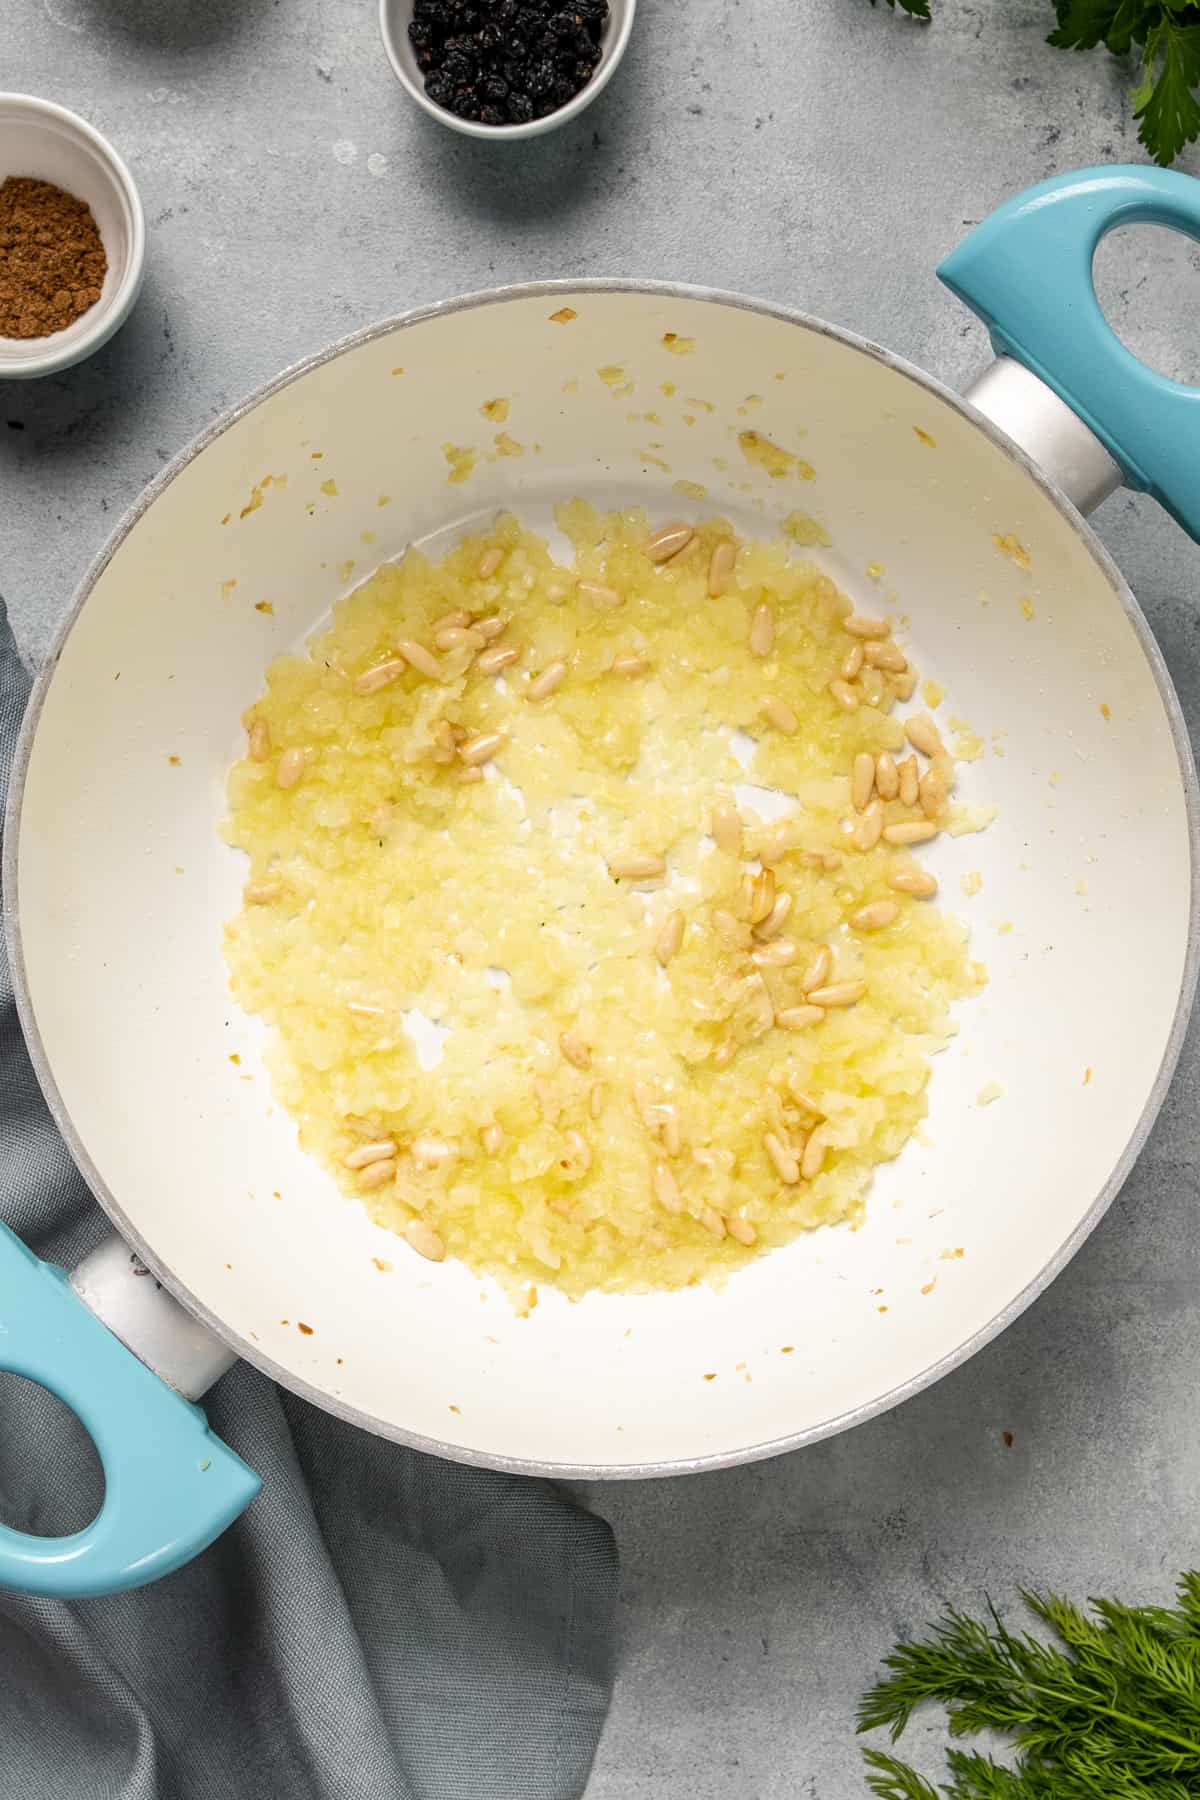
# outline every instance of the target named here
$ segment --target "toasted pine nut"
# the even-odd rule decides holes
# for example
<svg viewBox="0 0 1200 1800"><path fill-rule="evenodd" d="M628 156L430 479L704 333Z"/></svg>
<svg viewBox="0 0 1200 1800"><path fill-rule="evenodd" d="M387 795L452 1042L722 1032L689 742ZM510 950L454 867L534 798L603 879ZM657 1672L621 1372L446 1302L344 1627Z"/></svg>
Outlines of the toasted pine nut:
<svg viewBox="0 0 1200 1800"><path fill-rule="evenodd" d="M815 1005L805 1004L781 1010L775 1014L775 1025L781 1029L790 1031L804 1029L821 1021L824 1016L823 1008Z"/></svg>
<svg viewBox="0 0 1200 1800"><path fill-rule="evenodd" d="M852 804L857 812L862 813L870 801L875 781L875 761L869 752L863 751L855 755L852 777Z"/></svg>
<svg viewBox="0 0 1200 1800"><path fill-rule="evenodd" d="M410 1221L404 1229L403 1235L408 1244L418 1254L427 1260L439 1262L445 1259L446 1251L443 1239L425 1220L417 1218Z"/></svg>
<svg viewBox="0 0 1200 1800"><path fill-rule="evenodd" d="M910 754L900 765L898 770L899 784L898 790L900 802L906 806L915 806L919 798L919 773L916 758Z"/></svg>
<svg viewBox="0 0 1200 1800"><path fill-rule="evenodd" d="M265 905L270 904L279 897L283 890L280 882L270 881L250 881L246 885L242 894L246 905Z"/></svg>
<svg viewBox="0 0 1200 1800"><path fill-rule="evenodd" d="M719 848L728 854L740 857L743 846L743 826L735 805L731 801L719 800L712 809L710 826L711 834Z"/></svg>
<svg viewBox="0 0 1200 1800"><path fill-rule="evenodd" d="M344 1166L352 1170L361 1169L381 1160L394 1159L396 1154L396 1145L394 1139L388 1138L361 1145L348 1153L344 1159Z"/></svg>
<svg viewBox="0 0 1200 1800"><path fill-rule="evenodd" d="M482 651L475 660L475 669L481 674L487 676L495 675L520 659L521 651L515 647L496 644Z"/></svg>
<svg viewBox="0 0 1200 1800"><path fill-rule="evenodd" d="M478 579L488 580L497 573L504 559L505 554L504 550L497 546L492 546L483 553L477 566L476 573Z"/></svg>
<svg viewBox="0 0 1200 1800"><path fill-rule="evenodd" d="M821 987L827 982L832 966L832 954L829 944L822 943L817 946L812 953L801 976L801 985L804 990Z"/></svg>
<svg viewBox="0 0 1200 1800"><path fill-rule="evenodd" d="M609 858L607 866L610 876L616 879L644 880L660 877L665 873L665 861L660 855L628 853Z"/></svg>
<svg viewBox="0 0 1200 1800"><path fill-rule="evenodd" d="M761 944L773 939L783 929L793 905L793 897L786 893L779 893L776 898L771 911L754 929L754 935Z"/></svg>
<svg viewBox="0 0 1200 1800"><path fill-rule="evenodd" d="M602 1114L605 1096L605 1083L595 1082L589 1092L589 1115L594 1119L598 1119Z"/></svg>
<svg viewBox="0 0 1200 1800"><path fill-rule="evenodd" d="M358 1179L358 1187L363 1190L371 1190L381 1186L395 1178L397 1171L397 1163L394 1157L375 1160L362 1169Z"/></svg>
<svg viewBox="0 0 1200 1800"><path fill-rule="evenodd" d="M480 1130L479 1134L481 1146L486 1154L490 1156L496 1155L502 1146L504 1138L503 1130L497 1122L491 1122Z"/></svg>
<svg viewBox="0 0 1200 1800"><path fill-rule="evenodd" d="M763 1140L763 1146L781 1181L786 1185L794 1185L800 1179L800 1168L799 1163L779 1137L775 1133L767 1132Z"/></svg>
<svg viewBox="0 0 1200 1800"><path fill-rule="evenodd" d="M749 921L753 927L765 921L772 911L776 897L776 882L773 869L765 868L751 878L749 902Z"/></svg>
<svg viewBox="0 0 1200 1800"><path fill-rule="evenodd" d="M678 951L682 943L685 923L683 913L677 909L668 914L658 935L655 945L655 955L661 966L665 967Z"/></svg>
<svg viewBox="0 0 1200 1800"><path fill-rule="evenodd" d="M866 993L866 981L855 980L814 988L807 991L806 999L809 1004L825 1009L847 1007L857 1004Z"/></svg>
<svg viewBox="0 0 1200 1800"><path fill-rule="evenodd" d="M761 603L755 607L751 620L749 631L749 647L752 655L762 658L769 656L774 646L775 638L775 620L771 607L765 603Z"/></svg>
<svg viewBox="0 0 1200 1800"><path fill-rule="evenodd" d="M624 654L614 658L609 671L616 675L624 677L634 677L645 673L650 667L649 659L636 654Z"/></svg>
<svg viewBox="0 0 1200 1800"><path fill-rule="evenodd" d="M883 835L885 841L894 845L910 845L929 841L938 835L938 826L933 821L904 821L885 827Z"/></svg>
<svg viewBox="0 0 1200 1800"><path fill-rule="evenodd" d="M559 1036L559 1047L564 1058L576 1068L585 1071L591 1069L591 1053L586 1043L575 1034L564 1032Z"/></svg>
<svg viewBox="0 0 1200 1800"><path fill-rule="evenodd" d="M596 605L615 609L624 603L624 595L616 589L608 585L580 580L576 586L579 597Z"/></svg>
<svg viewBox="0 0 1200 1800"><path fill-rule="evenodd" d="M870 617L852 612L841 620L842 629L853 637L865 640L876 640L888 638L891 628L890 623L885 619Z"/></svg>
<svg viewBox="0 0 1200 1800"><path fill-rule="evenodd" d="M556 659L550 663L535 677L531 680L525 691L526 700L539 701L552 695L561 685L567 674L567 662L562 659Z"/></svg>
<svg viewBox="0 0 1200 1800"><path fill-rule="evenodd" d="M894 923L899 913L899 908L896 902L885 899L865 904L850 915L848 922L852 929L862 932L871 932L883 929Z"/></svg>
<svg viewBox="0 0 1200 1800"><path fill-rule="evenodd" d="M490 643L504 632L509 622L506 616L499 614L493 614L474 620L473 629Z"/></svg>
<svg viewBox="0 0 1200 1800"><path fill-rule="evenodd" d="M789 939L772 938L769 942L759 944L752 953L752 960L759 966L787 966L795 961L799 953L796 944Z"/></svg>
<svg viewBox="0 0 1200 1800"><path fill-rule="evenodd" d="M899 791L899 776L896 761L890 752L884 751L879 754L876 761L875 785L882 800L890 800L895 798Z"/></svg>
<svg viewBox="0 0 1200 1800"><path fill-rule="evenodd" d="M491 760L506 741L506 734L501 730L472 735L459 746L458 754L463 764L469 767L479 765Z"/></svg>
<svg viewBox="0 0 1200 1800"><path fill-rule="evenodd" d="M852 713L858 709L860 702L860 696L848 682L839 678L830 682L829 687L830 693L844 710Z"/></svg>
<svg viewBox="0 0 1200 1800"><path fill-rule="evenodd" d="M884 828L884 814L882 802L876 797L870 801L854 825L852 839L856 848L864 852L871 850L878 844Z"/></svg>
<svg viewBox="0 0 1200 1800"><path fill-rule="evenodd" d="M729 1236L739 1243L747 1247L753 1246L757 1240L757 1233L754 1226L747 1220L743 1219L736 1215L728 1215L725 1219L725 1227Z"/></svg>
<svg viewBox="0 0 1200 1800"><path fill-rule="evenodd" d="M390 685L400 678L408 666L403 657L392 657L362 672L353 682L353 691L359 695L366 695L382 689Z"/></svg>
<svg viewBox="0 0 1200 1800"><path fill-rule="evenodd" d="M736 550L734 544L728 540L723 540L714 546L710 558L708 574L708 594L710 598L718 598L726 592L736 561Z"/></svg>
<svg viewBox="0 0 1200 1800"><path fill-rule="evenodd" d="M291 747L284 750L279 759L276 770L276 786L284 791L295 788L301 780L305 769L305 752L303 748Z"/></svg>
<svg viewBox="0 0 1200 1800"><path fill-rule="evenodd" d="M652 1190L657 1201L668 1211L677 1214L682 1210L682 1204L676 1179L667 1161L660 1160L654 1163L652 1174Z"/></svg>
<svg viewBox="0 0 1200 1800"><path fill-rule="evenodd" d="M440 680L441 668L439 660L424 646L413 640L400 640L396 646L397 650L417 673L428 679Z"/></svg>
<svg viewBox="0 0 1200 1800"><path fill-rule="evenodd" d="M844 656L839 672L842 679L848 682L852 681L858 676L862 669L864 660L864 651L863 644L856 640L851 645Z"/></svg>
<svg viewBox="0 0 1200 1800"><path fill-rule="evenodd" d="M919 783L919 796L921 807L927 818L937 820L945 809L947 798L947 786L943 775L937 767L931 767L926 770Z"/></svg>
<svg viewBox="0 0 1200 1800"><path fill-rule="evenodd" d="M905 734L913 748L929 757L933 757L945 748L935 725L928 715L917 714L904 722Z"/></svg>
<svg viewBox="0 0 1200 1800"><path fill-rule="evenodd" d="M938 892L938 882L932 874L925 870L914 867L912 868L895 870L888 877L888 883L894 890L919 898L931 898Z"/></svg>
<svg viewBox="0 0 1200 1800"><path fill-rule="evenodd" d="M794 735L799 727L799 718L789 704L779 697L769 697L763 704L763 715L771 725L785 735Z"/></svg>
<svg viewBox="0 0 1200 1800"><path fill-rule="evenodd" d="M893 641L869 641L864 648L865 661L868 665L888 672L903 673L908 667L907 659L899 647Z"/></svg>
<svg viewBox="0 0 1200 1800"><path fill-rule="evenodd" d="M824 1111L820 1104L808 1093L792 1088L792 1094L798 1105L818 1119L826 1117Z"/></svg>
<svg viewBox="0 0 1200 1800"><path fill-rule="evenodd" d="M712 1207L707 1207L699 1216L699 1223L714 1237L720 1239L724 1238L726 1231L725 1221L722 1215Z"/></svg>
<svg viewBox="0 0 1200 1800"><path fill-rule="evenodd" d="M254 719L248 729L248 752L250 759L261 763L269 758L271 746L270 729L267 721L260 717Z"/></svg>
<svg viewBox="0 0 1200 1800"><path fill-rule="evenodd" d="M443 629L456 627L461 628L471 624L471 614L464 609L457 609L441 616L432 623L430 630L435 633Z"/></svg>
<svg viewBox="0 0 1200 1800"><path fill-rule="evenodd" d="M823 1164L827 1147L827 1141L822 1127L818 1126L809 1134L800 1162L800 1173L804 1180L812 1180L819 1174Z"/></svg>
<svg viewBox="0 0 1200 1800"><path fill-rule="evenodd" d="M909 702L917 686L918 672L910 666L906 671L891 677L892 688L896 697L903 702Z"/></svg>
<svg viewBox="0 0 1200 1800"><path fill-rule="evenodd" d="M643 547L645 553L652 562L660 564L690 546L696 534L692 526L678 523L663 528L646 541Z"/></svg>

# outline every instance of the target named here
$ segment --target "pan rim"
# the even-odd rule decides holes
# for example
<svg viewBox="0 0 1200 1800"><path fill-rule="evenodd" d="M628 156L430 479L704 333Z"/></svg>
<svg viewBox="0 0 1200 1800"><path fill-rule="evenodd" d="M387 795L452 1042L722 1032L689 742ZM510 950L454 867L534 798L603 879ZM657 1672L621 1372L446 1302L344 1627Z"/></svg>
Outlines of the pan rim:
<svg viewBox="0 0 1200 1800"><path fill-rule="evenodd" d="M2 876L5 940L18 1015L39 1086L73 1160L111 1224L176 1300L240 1358L295 1395L372 1434L457 1463L527 1476L576 1481L630 1481L713 1471L763 1461L821 1441L888 1412L960 1367L1007 1328L1048 1288L1105 1216L1142 1150L1166 1096L1185 1039L1200 971L1200 797L1192 749L1178 696L1157 641L1132 591L1109 552L1076 508L1017 444L968 401L931 375L875 342L797 309L730 291L693 284L616 277L549 280L498 286L436 302L376 321L293 363L213 420L163 467L137 497L86 569L33 684L13 757L4 817ZM952 1351L888 1391L817 1424L761 1442L699 1456L614 1464L509 1457L435 1439L353 1406L281 1365L220 1318L158 1257L97 1171L61 1096L40 1034L27 978L18 903L20 828L27 775L42 710L64 648L101 575L155 501L208 446L275 394L351 350L422 323L500 303L613 293L683 299L755 313L835 341L885 366L951 407L1019 466L1079 537L1119 602L1148 663L1170 727L1183 791L1189 839L1189 919L1184 968L1170 1033L1142 1113L1108 1177L1078 1223L1033 1280Z"/></svg>

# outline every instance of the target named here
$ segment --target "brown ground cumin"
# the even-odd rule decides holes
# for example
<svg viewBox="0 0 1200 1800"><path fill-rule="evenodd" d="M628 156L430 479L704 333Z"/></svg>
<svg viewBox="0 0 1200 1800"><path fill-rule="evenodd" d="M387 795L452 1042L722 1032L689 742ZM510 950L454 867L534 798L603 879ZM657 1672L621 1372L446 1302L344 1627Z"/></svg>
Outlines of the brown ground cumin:
<svg viewBox="0 0 1200 1800"><path fill-rule="evenodd" d="M9 177L0 184L0 336L19 339L45 337L73 323L99 299L107 267L106 254L90 206L50 182L28 177Z"/></svg>

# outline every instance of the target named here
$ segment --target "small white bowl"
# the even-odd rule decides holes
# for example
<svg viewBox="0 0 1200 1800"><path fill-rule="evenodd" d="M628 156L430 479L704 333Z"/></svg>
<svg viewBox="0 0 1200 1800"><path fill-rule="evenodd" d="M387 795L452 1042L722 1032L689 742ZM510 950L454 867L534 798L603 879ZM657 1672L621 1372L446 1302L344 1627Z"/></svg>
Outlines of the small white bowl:
<svg viewBox="0 0 1200 1800"><path fill-rule="evenodd" d="M413 0L380 0L380 29L386 54L397 78L421 108L440 123L464 135L496 141L513 141L542 135L572 120L601 92L611 78L624 53L632 30L637 0L609 0L609 14L601 41L601 58L590 80L568 103L543 117L520 124L492 125L461 118L429 100L424 90L424 78L419 70L407 32L413 16Z"/></svg>
<svg viewBox="0 0 1200 1800"><path fill-rule="evenodd" d="M23 340L0 335L0 380L40 376L62 370L86 358L110 338L128 316L142 284L145 255L145 224L140 198L127 167L113 148L85 121L61 106L29 95L0 93L0 178L23 176L49 181L89 205L105 248L108 266L99 300L69 326L44 337Z"/></svg>

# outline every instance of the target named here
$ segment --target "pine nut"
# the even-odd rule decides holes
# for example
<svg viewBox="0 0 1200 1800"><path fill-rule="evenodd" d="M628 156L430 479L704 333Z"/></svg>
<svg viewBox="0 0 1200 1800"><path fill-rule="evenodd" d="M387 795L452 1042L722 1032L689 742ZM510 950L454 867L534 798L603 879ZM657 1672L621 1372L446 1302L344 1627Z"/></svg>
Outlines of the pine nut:
<svg viewBox="0 0 1200 1800"><path fill-rule="evenodd" d="M899 797L901 804L910 807L918 804L919 794L919 771L915 756L909 755L899 766L898 772L899 782Z"/></svg>
<svg viewBox="0 0 1200 1800"><path fill-rule="evenodd" d="M438 1233L424 1220L418 1218L410 1221L403 1231L404 1238L413 1250L428 1261L439 1262L445 1259L446 1252L444 1241Z"/></svg>
<svg viewBox="0 0 1200 1800"><path fill-rule="evenodd" d="M494 645L482 651L476 659L475 668L482 675L493 676L520 659L521 651L513 646Z"/></svg>
<svg viewBox="0 0 1200 1800"><path fill-rule="evenodd" d="M489 643L502 634L507 627L509 622L508 618L500 614L494 614L477 619L474 623L473 629L481 635Z"/></svg>
<svg viewBox="0 0 1200 1800"><path fill-rule="evenodd" d="M852 612L841 620L842 629L851 636L865 640L877 640L886 638L890 635L891 626L887 620L858 614Z"/></svg>
<svg viewBox="0 0 1200 1800"><path fill-rule="evenodd" d="M884 899L864 905L850 915L848 922L852 929L861 932L871 932L884 929L894 923L899 913L899 908L896 902Z"/></svg>
<svg viewBox="0 0 1200 1800"><path fill-rule="evenodd" d="M444 764L453 761L456 745L453 730L448 720L440 719L435 723L431 734L434 746L432 756L435 762Z"/></svg>
<svg viewBox="0 0 1200 1800"><path fill-rule="evenodd" d="M794 735L799 727L799 718L787 702L777 697L769 697L764 703L762 709L764 716L770 724L785 735Z"/></svg>
<svg viewBox="0 0 1200 1800"><path fill-rule="evenodd" d="M909 742L914 749L931 758L943 750L944 746L936 727L928 715L917 714L905 721L905 732Z"/></svg>
<svg viewBox="0 0 1200 1800"><path fill-rule="evenodd" d="M745 1247L752 1247L757 1242L757 1233L754 1226L750 1222L735 1215L730 1215L725 1218L725 1225L728 1235Z"/></svg>
<svg viewBox="0 0 1200 1800"><path fill-rule="evenodd" d="M870 801L875 782L875 761L869 752L863 751L856 755L853 763L852 786L852 803L855 810L860 813L864 811Z"/></svg>
<svg viewBox="0 0 1200 1800"><path fill-rule="evenodd" d="M823 1165L827 1147L827 1142L822 1126L817 1126L810 1134L804 1148L800 1162L800 1172L803 1179L812 1180L819 1174Z"/></svg>
<svg viewBox="0 0 1200 1800"><path fill-rule="evenodd" d="M396 1154L396 1145L394 1139L388 1138L361 1145L348 1153L344 1159L344 1166L350 1169L361 1169L381 1160L394 1159Z"/></svg>
<svg viewBox="0 0 1200 1800"><path fill-rule="evenodd" d="M585 1071L591 1069L591 1053L585 1042L573 1033L563 1032L559 1038L559 1047L564 1058L576 1068Z"/></svg>
<svg viewBox="0 0 1200 1800"><path fill-rule="evenodd" d="M852 681L858 676L862 669L864 661L864 650L862 642L854 641L844 656L839 672L842 679L848 682Z"/></svg>
<svg viewBox="0 0 1200 1800"><path fill-rule="evenodd" d="M886 842L895 845L910 845L929 841L938 835L939 828L933 821L904 821L885 827L883 835Z"/></svg>
<svg viewBox="0 0 1200 1800"><path fill-rule="evenodd" d="M353 684L353 691L359 695L366 695L382 689L394 683L405 671L408 665L402 657L393 657L366 670L357 677Z"/></svg>
<svg viewBox="0 0 1200 1800"><path fill-rule="evenodd" d="M243 894L245 905L265 905L273 903L283 892L281 883L272 881L251 881L246 884Z"/></svg>
<svg viewBox="0 0 1200 1800"><path fill-rule="evenodd" d="M539 701L552 695L561 685L567 675L567 662L561 658L549 663L536 677L531 680L525 691L526 700Z"/></svg>
<svg viewBox="0 0 1200 1800"><path fill-rule="evenodd" d="M598 1082L593 1084L589 1092L589 1115L594 1119L599 1119L603 1110L605 1095L605 1083Z"/></svg>
<svg viewBox="0 0 1200 1800"><path fill-rule="evenodd" d="M497 573L504 559L505 553L501 548L494 546L485 551L480 559L476 570L477 578L481 580L489 580Z"/></svg>
<svg viewBox="0 0 1200 1800"><path fill-rule="evenodd" d="M677 1214L683 1210L678 1185L669 1164L665 1161L659 1160L653 1165L652 1180L652 1190L657 1201L668 1211Z"/></svg>
<svg viewBox="0 0 1200 1800"><path fill-rule="evenodd" d="M746 929L733 913L723 909L714 909L711 916L711 923L718 936L728 947L738 949L743 948L746 934Z"/></svg>
<svg viewBox="0 0 1200 1800"><path fill-rule="evenodd" d="M938 882L932 874L925 870L913 867L893 871L888 877L888 884L896 891L924 899L931 898L938 892Z"/></svg>
<svg viewBox="0 0 1200 1800"><path fill-rule="evenodd" d="M896 762L891 753L886 751L880 753L876 761L875 784L880 797L885 801L896 798L899 791L899 776Z"/></svg>
<svg viewBox="0 0 1200 1800"><path fill-rule="evenodd" d="M483 764L491 760L506 741L506 735L502 730L473 735L459 746L458 754L463 764L469 767Z"/></svg>
<svg viewBox="0 0 1200 1800"><path fill-rule="evenodd" d="M764 1148L780 1179L786 1185L794 1185L800 1178L800 1164L776 1134L769 1132L763 1138Z"/></svg>
<svg viewBox="0 0 1200 1800"><path fill-rule="evenodd" d="M413 640L400 640L396 646L397 650L417 673L428 679L436 680L441 678L441 666L439 660L424 646Z"/></svg>
<svg viewBox="0 0 1200 1800"><path fill-rule="evenodd" d="M818 1023L824 1018L824 1012L820 1006L804 1004L781 1010L775 1014L775 1024L778 1028L788 1031L802 1030Z"/></svg>
<svg viewBox="0 0 1200 1800"><path fill-rule="evenodd" d="M634 654L624 654L614 658L610 672L616 675L624 677L634 677L645 673L650 667L650 663L645 657Z"/></svg>
<svg viewBox="0 0 1200 1800"><path fill-rule="evenodd" d="M757 966L787 966L795 961L799 953L793 940L776 938L761 944L752 953L752 959Z"/></svg>
<svg viewBox="0 0 1200 1800"><path fill-rule="evenodd" d="M911 699L915 691L918 679L918 672L910 666L904 673L896 675L891 678L891 685L896 698L906 703Z"/></svg>
<svg viewBox="0 0 1200 1800"><path fill-rule="evenodd" d="M943 775L937 767L929 767L921 778L919 785L919 798L922 809L928 819L937 820L945 809L947 798L947 786Z"/></svg>
<svg viewBox="0 0 1200 1800"><path fill-rule="evenodd" d="M251 760L262 762L269 758L271 746L270 729L266 720L260 717L253 720L248 729L248 753Z"/></svg>
<svg viewBox="0 0 1200 1800"><path fill-rule="evenodd" d="M749 903L749 921L752 926L757 926L766 920L774 908L776 896L776 882L773 869L765 868L750 878Z"/></svg>
<svg viewBox="0 0 1200 1800"><path fill-rule="evenodd" d="M832 953L829 945L823 943L818 945L812 953L801 976L801 985L804 990L821 987L827 982L832 966Z"/></svg>
<svg viewBox="0 0 1200 1800"><path fill-rule="evenodd" d="M624 603L624 595L616 589L608 585L586 581L579 581L577 585L577 593L580 598L595 605L616 609Z"/></svg>
<svg viewBox="0 0 1200 1800"><path fill-rule="evenodd" d="M484 780L483 767L473 766L461 767L458 773L458 779L459 785L468 785L480 783Z"/></svg>
<svg viewBox="0 0 1200 1800"><path fill-rule="evenodd" d="M678 523L663 528L649 539L643 546L644 552L652 562L660 564L689 546L696 535L693 528L685 524Z"/></svg>
<svg viewBox="0 0 1200 1800"><path fill-rule="evenodd" d="M836 983L807 990L806 999L809 1004L824 1009L848 1007L858 1003L865 996L866 984L863 980Z"/></svg>
<svg viewBox="0 0 1200 1800"><path fill-rule="evenodd" d="M435 633L443 629L468 626L471 622L471 614L464 609L457 609L441 616L432 623L430 630Z"/></svg>
<svg viewBox="0 0 1200 1800"><path fill-rule="evenodd" d="M761 943L767 942L775 937L784 927L793 905L793 899L790 894L782 893L777 895L771 911L754 929L755 938Z"/></svg>
<svg viewBox="0 0 1200 1800"><path fill-rule="evenodd" d="M657 855L629 853L610 858L607 865L610 876L616 879L644 880L660 877L665 873L665 860Z"/></svg>
<svg viewBox="0 0 1200 1800"><path fill-rule="evenodd" d="M683 940L685 920L682 911L674 910L668 914L658 935L655 945L655 955L661 966L665 967L679 950Z"/></svg>
<svg viewBox="0 0 1200 1800"><path fill-rule="evenodd" d="M283 751L276 768L276 786L285 791L295 788L303 777L305 766L305 752L302 748L292 747Z"/></svg>
<svg viewBox="0 0 1200 1800"><path fill-rule="evenodd" d="M434 642L437 648L445 652L451 652L458 649L480 650L484 648L487 640L471 627L448 626L434 632Z"/></svg>
<svg viewBox="0 0 1200 1800"><path fill-rule="evenodd" d="M732 802L721 800L714 805L711 816L710 831L717 845L723 852L737 857L741 856L743 845L743 828L737 809Z"/></svg>
<svg viewBox="0 0 1200 1800"><path fill-rule="evenodd" d="M709 598L721 597L726 591L736 562L736 550L734 544L727 540L723 540L713 547L709 564L707 587Z"/></svg>
<svg viewBox="0 0 1200 1800"><path fill-rule="evenodd" d="M498 1123L492 1122L482 1128L479 1132L481 1147L488 1156L495 1156L503 1146L504 1134Z"/></svg>
<svg viewBox="0 0 1200 1800"><path fill-rule="evenodd" d="M878 844L884 828L884 814L882 802L876 797L867 806L854 825L852 839L857 849L864 852L871 850Z"/></svg>
<svg viewBox="0 0 1200 1800"><path fill-rule="evenodd" d="M358 1179L359 1189L370 1191L394 1180L397 1172L397 1163L394 1157L375 1160L362 1169Z"/></svg>
<svg viewBox="0 0 1200 1800"><path fill-rule="evenodd" d="M657 1116L663 1145L669 1157L676 1158L682 1153L682 1135L676 1108L669 1104L663 1104L652 1109Z"/></svg>
<svg viewBox="0 0 1200 1800"><path fill-rule="evenodd" d="M902 651L892 641L868 641L864 648L865 661L868 665L887 672L903 673L908 667L907 659Z"/></svg>
<svg viewBox="0 0 1200 1800"><path fill-rule="evenodd" d="M829 683L829 690L831 694L838 703L846 712L853 713L858 709L860 702L860 696L849 683L841 679L835 679Z"/></svg>
<svg viewBox="0 0 1200 1800"><path fill-rule="evenodd" d="M749 647L752 655L762 658L769 656L775 644L775 624L773 610L765 603L761 603L755 607L751 620L749 631Z"/></svg>
<svg viewBox="0 0 1200 1800"><path fill-rule="evenodd" d="M723 1239L726 1231L725 1221L721 1214L709 1206L699 1215L699 1222L714 1238Z"/></svg>

